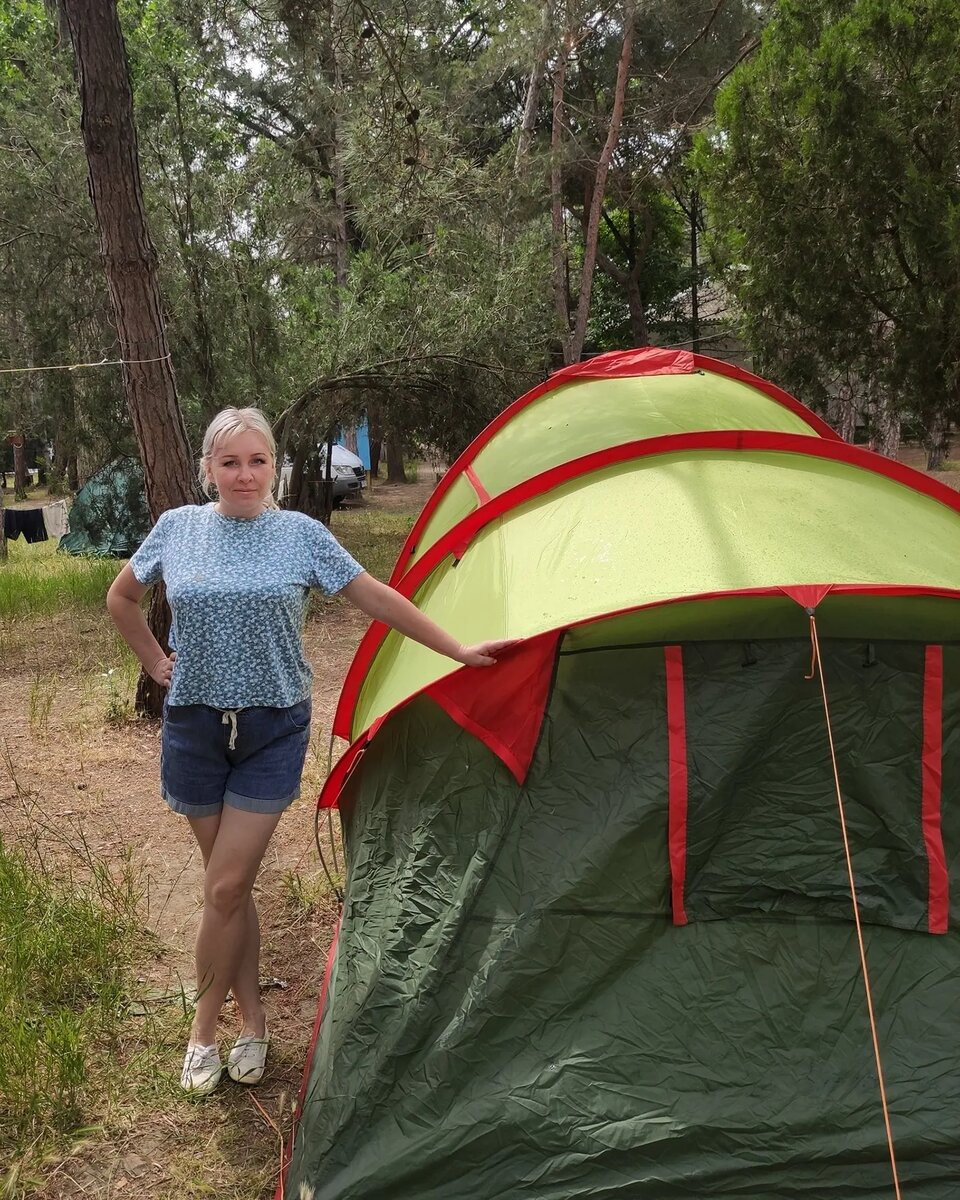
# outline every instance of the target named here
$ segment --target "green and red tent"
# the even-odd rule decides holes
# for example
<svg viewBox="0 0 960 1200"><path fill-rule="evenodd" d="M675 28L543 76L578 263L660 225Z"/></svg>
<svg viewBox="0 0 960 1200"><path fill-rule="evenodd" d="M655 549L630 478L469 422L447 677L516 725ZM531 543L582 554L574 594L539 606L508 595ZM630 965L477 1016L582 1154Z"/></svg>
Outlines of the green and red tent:
<svg viewBox="0 0 960 1200"><path fill-rule="evenodd" d="M960 1194L960 944L950 904L960 860L960 495L919 473L839 440L830 428L785 392L743 371L694 353L650 349L610 354L563 370L500 414L444 476L399 556L391 583L465 643L502 636L519 642L493 669L466 669L373 624L346 678L333 727L351 745L329 778L320 803L341 807L348 877L341 927L329 961L282 1194L312 1200L817 1200L894 1197L894 1170L910 1200L951 1200ZM870 1022L841 827L844 814L874 1009ZM888 1136L872 1044L874 1032L884 1073ZM823 672L810 667L814 632Z"/></svg>

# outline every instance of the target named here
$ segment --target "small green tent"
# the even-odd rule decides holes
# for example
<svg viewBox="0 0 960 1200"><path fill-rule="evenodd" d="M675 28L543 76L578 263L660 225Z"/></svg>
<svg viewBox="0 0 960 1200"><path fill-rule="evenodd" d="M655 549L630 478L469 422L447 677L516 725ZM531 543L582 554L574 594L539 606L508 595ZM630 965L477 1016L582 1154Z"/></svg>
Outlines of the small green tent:
<svg viewBox="0 0 960 1200"><path fill-rule="evenodd" d="M844 442L792 397L739 369L690 353L647 349L608 355L562 371L496 418L444 477L401 553L392 582L465 643L496 636L521 639L495 668L453 670L445 659L374 624L361 644L341 697L334 729L352 745L330 776L320 803L341 806L348 875L340 932L331 954L281 1194L300 1200L820 1200L894 1197L894 1168L910 1200L955 1200L960 1178L960 942L949 906L960 858L960 496L923 475ZM820 679L811 665L814 632L820 654L890 1114L887 1141Z"/></svg>
<svg viewBox="0 0 960 1200"><path fill-rule="evenodd" d="M146 537L151 525L150 515L146 499L143 469L139 461L130 457L122 457L114 460L96 472L78 492L69 512L70 532L60 539L58 550L69 554L124 558L132 555Z"/></svg>

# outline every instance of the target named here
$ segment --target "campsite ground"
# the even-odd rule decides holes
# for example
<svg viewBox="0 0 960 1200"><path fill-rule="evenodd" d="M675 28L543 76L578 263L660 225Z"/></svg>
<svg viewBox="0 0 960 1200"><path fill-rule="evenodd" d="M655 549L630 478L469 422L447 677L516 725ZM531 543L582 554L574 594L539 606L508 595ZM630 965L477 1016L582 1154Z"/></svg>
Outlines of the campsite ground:
<svg viewBox="0 0 960 1200"><path fill-rule="evenodd" d="M307 639L314 668L314 729L302 798L282 822L264 863L257 890L264 928L262 972L274 1045L264 1085L252 1091L225 1084L205 1103L188 1103L175 1086L185 1029L180 989L189 989L192 973L189 949L199 917L202 865L185 827L157 798L159 726L132 718L129 693L135 677L102 609L22 618L0 633L0 817L4 836L38 848L45 862L81 870L94 858L138 889L138 913L144 929L142 965L118 1051L128 1065L123 1083L105 1095L94 1128L72 1153L46 1162L20 1192L44 1200L125 1200L192 1200L211 1196L249 1200L273 1195L279 1162L280 1136L289 1130L337 907L318 862L313 843L314 799L326 773L329 730L340 683L366 622L342 600L317 603L308 622ZM376 573L384 577L408 527L434 486L434 472L422 466L419 483L398 488L379 483L366 505L334 514L333 531ZM960 469L937 476L960 488ZM904 460L922 467L921 452L906 450Z"/></svg>
<svg viewBox="0 0 960 1200"><path fill-rule="evenodd" d="M89 612L17 619L14 638L8 628L0 657L0 818L6 838L39 845L43 857L79 870L92 857L109 865L116 878L133 877L139 890L146 954L120 1051L131 1064L124 1087L106 1098L100 1125L70 1156L47 1164L24 1192L41 1200L113 1200L134 1195L150 1200L273 1196L279 1160L279 1131L286 1132L300 1081L337 906L319 866L313 840L314 800L326 773L331 719L342 679L367 622L343 600L316 604L305 635L314 669L314 727L302 796L279 826L256 885L263 926L262 978L274 1041L268 1076L257 1090L224 1085L204 1104L184 1101L176 1086L185 1027L179 993L192 979L190 947L198 921L202 878L200 857L182 820L167 811L157 795L159 728L156 722L132 719L128 703L132 676L104 612ZM333 531L374 571L383 577L434 482L433 470L421 466L419 483L403 486L377 485L367 505L334 513Z"/></svg>

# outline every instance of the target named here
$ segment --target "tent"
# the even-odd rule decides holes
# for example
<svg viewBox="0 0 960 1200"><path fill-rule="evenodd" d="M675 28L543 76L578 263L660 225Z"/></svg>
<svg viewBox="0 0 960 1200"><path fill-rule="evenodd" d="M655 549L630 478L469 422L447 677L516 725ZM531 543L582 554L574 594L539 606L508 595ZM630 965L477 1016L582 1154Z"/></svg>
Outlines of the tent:
<svg viewBox="0 0 960 1200"><path fill-rule="evenodd" d="M319 803L341 808L348 875L340 927L331 952L280 1195L314 1200L818 1200L894 1197L894 1171L910 1200L949 1200L960 1178L960 940L951 903L960 862L960 495L919 473L844 442L791 396L742 370L695 354L650 349L610 354L561 371L502 413L447 472L402 549L392 583L465 642L502 635L520 640L495 668L450 670L450 662L374 624L364 638L345 682L333 728L352 744L329 778ZM855 916L859 916L873 1012L869 1012ZM840 820L842 810L855 882L854 908Z"/></svg>
<svg viewBox="0 0 960 1200"><path fill-rule="evenodd" d="M114 460L96 472L78 492L69 513L70 532L60 539L58 550L71 554L126 558L133 554L145 538L151 526L150 515L146 500L143 470L139 460L129 457L122 457Z"/></svg>

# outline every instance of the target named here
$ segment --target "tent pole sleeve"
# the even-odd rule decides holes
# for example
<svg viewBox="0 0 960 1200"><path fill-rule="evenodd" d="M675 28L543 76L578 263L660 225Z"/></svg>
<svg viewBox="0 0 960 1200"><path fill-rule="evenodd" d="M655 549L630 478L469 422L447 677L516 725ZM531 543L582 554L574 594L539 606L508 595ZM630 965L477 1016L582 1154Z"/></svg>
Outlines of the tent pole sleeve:
<svg viewBox="0 0 960 1200"><path fill-rule="evenodd" d="M923 690L923 735L921 768L922 788L922 824L929 871L928 896L928 928L930 933L944 934L948 931L949 913L949 882L941 828L943 665L943 646L931 645L926 647Z"/></svg>
<svg viewBox="0 0 960 1200"><path fill-rule="evenodd" d="M673 920L675 925L687 924L684 902L686 856L688 783L684 686L682 646L666 646L664 650L666 677L666 698L668 733L668 840Z"/></svg>

